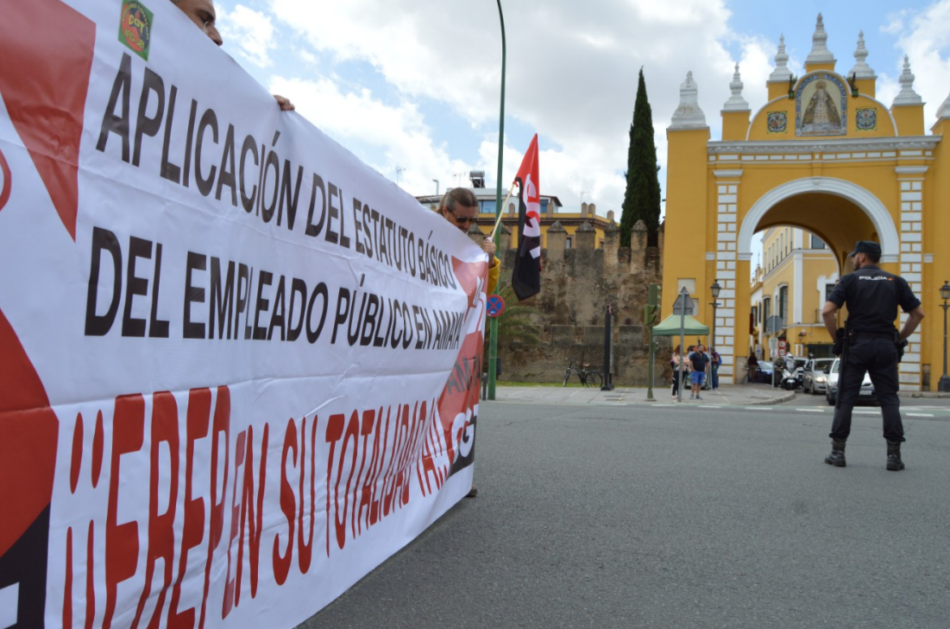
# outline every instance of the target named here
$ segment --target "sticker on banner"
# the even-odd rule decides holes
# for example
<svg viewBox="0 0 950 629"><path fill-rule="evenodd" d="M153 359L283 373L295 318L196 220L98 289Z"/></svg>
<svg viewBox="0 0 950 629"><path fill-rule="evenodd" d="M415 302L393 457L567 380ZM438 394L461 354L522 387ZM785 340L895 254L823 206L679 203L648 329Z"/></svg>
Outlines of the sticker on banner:
<svg viewBox="0 0 950 629"><path fill-rule="evenodd" d="M141 2L130 0L123 3L121 14L119 40L144 60L148 60L153 14Z"/></svg>

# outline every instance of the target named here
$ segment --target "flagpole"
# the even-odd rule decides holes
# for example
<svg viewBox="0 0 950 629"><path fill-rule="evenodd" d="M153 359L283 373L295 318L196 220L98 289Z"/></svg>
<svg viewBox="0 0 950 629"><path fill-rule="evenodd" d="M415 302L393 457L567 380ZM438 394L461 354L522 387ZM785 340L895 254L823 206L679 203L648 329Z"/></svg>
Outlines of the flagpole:
<svg viewBox="0 0 950 629"><path fill-rule="evenodd" d="M498 152L497 176L496 181L496 221L500 220L502 209L502 193L504 130L505 78L506 62L506 44L504 19L500 0L496 0L499 14L502 40L502 62ZM498 320L494 316L490 321L490 335L487 398L495 401L495 390L497 371L497 348Z"/></svg>
<svg viewBox="0 0 950 629"><path fill-rule="evenodd" d="M500 212L497 216L496 221L492 230L489 236L494 242L495 235L502 221L503 216L504 212ZM501 206L506 207L512 195L511 188L509 188L509 191L504 202Z"/></svg>

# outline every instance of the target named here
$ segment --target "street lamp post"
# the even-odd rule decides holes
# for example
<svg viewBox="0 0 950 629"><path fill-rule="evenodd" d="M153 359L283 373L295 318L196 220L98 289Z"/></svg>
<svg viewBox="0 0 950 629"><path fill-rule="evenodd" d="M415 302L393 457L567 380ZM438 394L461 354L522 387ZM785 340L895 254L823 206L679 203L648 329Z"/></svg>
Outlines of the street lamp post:
<svg viewBox="0 0 950 629"><path fill-rule="evenodd" d="M499 14L502 40L502 61L498 151L496 189L496 222L502 210L503 153L504 143L504 115L505 93L506 59L506 40L503 14L500 0L496 0ZM495 390L497 370L497 334L498 318L491 318L489 329L490 333L489 354L488 385L487 396L489 400L495 400Z"/></svg>
<svg viewBox="0 0 950 629"><path fill-rule="evenodd" d="M710 356L711 358L713 353L715 350L716 340L716 317L718 305L718 298L722 287L718 283L718 279L714 279L714 282L710 288L713 302L710 304L713 308L712 335L710 341ZM710 366L710 377L712 374L712 366ZM714 382L710 381L710 386L716 383Z"/></svg>
<svg viewBox="0 0 950 629"><path fill-rule="evenodd" d="M950 392L950 376L948 376L947 355L947 311L950 306L947 301L950 300L950 284L945 280L944 285L939 290L940 296L943 301L942 307L944 311L943 348L943 372L938 384L938 391L943 392Z"/></svg>

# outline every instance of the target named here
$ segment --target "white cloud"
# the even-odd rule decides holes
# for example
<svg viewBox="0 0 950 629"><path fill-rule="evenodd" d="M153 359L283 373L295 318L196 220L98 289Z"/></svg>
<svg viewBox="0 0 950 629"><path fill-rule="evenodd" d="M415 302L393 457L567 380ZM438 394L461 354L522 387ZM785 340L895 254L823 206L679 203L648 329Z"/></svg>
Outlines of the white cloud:
<svg viewBox="0 0 950 629"><path fill-rule="evenodd" d="M275 48L273 24L269 16L242 5L238 5L231 11L226 11L220 7L218 11L218 26L227 47L236 50L238 55L261 69L273 64L269 53Z"/></svg>
<svg viewBox="0 0 950 629"><path fill-rule="evenodd" d="M726 25L729 16L724 0L678 0L673 8L647 0L633 0L622 3L577 3L570 0L554 0L541 4L518 3L506 6L507 54L506 115L542 133L542 180L547 191L558 194L567 205L594 199L601 211L621 208L628 138L639 69L643 65L653 113L660 163L665 163L665 129L678 103L678 87L690 69L701 83L700 99L711 125L718 126L718 111L728 97L733 61L721 42L729 35ZM407 99L418 102L429 98L447 104L478 131L487 130L497 118L500 77L501 41L497 10L493 3L447 3L436 0L418 0L410 10L405 4L368 0L351 0L345 3L317 4L303 0L270 0L277 19L303 37L315 49L337 61L366 61ZM753 42L745 60L752 69L762 64L761 42ZM494 159L481 156L491 186L495 178ZM432 187L431 176L421 178L424 193ZM352 109L345 113L352 119L360 112ZM496 137L485 137L497 150ZM545 141L558 146L558 151L544 146ZM408 169L431 167L430 161Z"/></svg>
<svg viewBox="0 0 950 629"><path fill-rule="evenodd" d="M332 78L313 81L277 77L270 82L269 90L285 95L292 100L300 113L323 131L354 152L368 164L389 178L395 180L397 168L403 168L398 177L400 185L405 189L416 194L428 194L434 191L434 179L439 179L443 190L457 173L468 173L473 167L450 157L445 147L436 145L431 132L415 105L407 102L392 107L375 98L368 89L344 92ZM368 147L373 150L359 154L360 147Z"/></svg>
<svg viewBox="0 0 950 629"><path fill-rule="evenodd" d="M929 128L935 121L936 110L950 93L950 46L948 46L947 34L950 30L950 0L939 0L913 18L910 24L909 30L903 31L897 46L909 57L912 72L915 76L914 90L925 100L925 126ZM900 58L894 65L896 77L900 75L904 60Z"/></svg>

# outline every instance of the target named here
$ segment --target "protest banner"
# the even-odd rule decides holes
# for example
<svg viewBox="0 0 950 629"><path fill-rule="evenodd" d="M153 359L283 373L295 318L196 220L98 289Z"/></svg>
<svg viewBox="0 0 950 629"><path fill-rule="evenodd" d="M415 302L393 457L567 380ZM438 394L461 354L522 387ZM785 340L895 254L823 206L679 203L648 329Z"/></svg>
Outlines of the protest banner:
<svg viewBox="0 0 950 629"><path fill-rule="evenodd" d="M0 282L0 627L292 627L311 616L419 534L466 494L471 485L484 322L487 257L469 239L301 118L278 110L273 98L166 0L104 2L92 0L1 0L0 7Z"/></svg>

